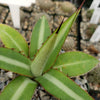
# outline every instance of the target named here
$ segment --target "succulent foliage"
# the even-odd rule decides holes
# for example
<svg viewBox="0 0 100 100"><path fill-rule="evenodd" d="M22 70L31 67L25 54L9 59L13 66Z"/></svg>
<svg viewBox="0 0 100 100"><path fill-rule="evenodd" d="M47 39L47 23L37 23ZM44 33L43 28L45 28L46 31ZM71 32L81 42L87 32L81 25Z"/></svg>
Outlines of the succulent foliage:
<svg viewBox="0 0 100 100"><path fill-rule="evenodd" d="M53 34L50 35L50 31L49 26L47 21L44 16L38 21L33 30L30 44L30 48L24 38L17 31L10 27L6 25L0 24L0 37L6 48L1 47L0 50L0 68L6 70L19 74L19 76L12 81L10 83L4 90L0 95L0 100L30 100L32 97L34 92L38 85L38 84L42 85L45 89L47 91L51 94L57 98L61 100L93 100L92 96L87 95L89 94L83 90L70 79L70 77L76 76L87 73L89 71L94 68L97 63L98 65L98 60L95 58L87 54L80 52L70 52L58 55L66 38L70 30L70 29L78 15L79 11L76 11L73 15L58 27Z"/></svg>

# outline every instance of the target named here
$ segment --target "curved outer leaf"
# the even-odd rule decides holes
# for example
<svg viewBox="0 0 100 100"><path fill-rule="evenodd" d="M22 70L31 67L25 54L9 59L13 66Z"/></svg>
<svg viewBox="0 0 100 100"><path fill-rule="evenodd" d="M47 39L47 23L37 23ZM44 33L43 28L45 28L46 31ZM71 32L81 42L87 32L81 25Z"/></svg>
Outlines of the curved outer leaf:
<svg viewBox="0 0 100 100"><path fill-rule="evenodd" d="M56 69L58 69L63 72L67 75L71 77L74 76L76 76L86 73L96 66L96 63L97 65L99 61L95 58L87 54L80 52L67 52L69 53L65 53L58 56L56 63L55 63L53 68Z"/></svg>
<svg viewBox="0 0 100 100"><path fill-rule="evenodd" d="M30 50L30 58L33 59L35 54L36 54L37 50L41 48L39 47L41 47L43 42L48 38L51 32L47 21L45 17L44 16L40 19L39 20L36 24L33 30L31 39Z"/></svg>
<svg viewBox="0 0 100 100"><path fill-rule="evenodd" d="M70 79L60 72L59 72L56 70L50 70L50 71L42 76L41 76L37 78L36 77L36 81L38 81L48 92L56 97L61 100L93 100L88 94L77 85Z"/></svg>
<svg viewBox="0 0 100 100"><path fill-rule="evenodd" d="M11 71L17 73L27 76L32 77L33 76L30 70L30 65L31 61L29 59L22 55L12 50L5 48L0 48L0 68L3 69Z"/></svg>
<svg viewBox="0 0 100 100"><path fill-rule="evenodd" d="M53 36L52 34L50 38L49 36L49 38L42 47L37 54L35 58L32 63L31 68L34 75L35 73L37 74L36 71L37 73L38 71L38 75L36 75L34 76L38 76L41 75L44 70L44 72L47 71L52 66L60 50L65 40L67 35L68 35L68 31L69 32L72 25L74 21L75 20L78 13L79 12L77 12L73 14L68 20L63 23L60 29L60 31L59 28L58 29L59 31L58 34L56 33L57 31L57 29L53 34ZM54 39L55 37L55 41L53 42L51 42L51 40L53 41ZM56 34L57 34L57 38L55 35ZM39 74L39 73L40 72L42 73Z"/></svg>
<svg viewBox="0 0 100 100"><path fill-rule="evenodd" d="M0 37L5 46L9 48L15 48L17 50L22 52L22 54L26 54L24 55L28 56L28 45L25 40L21 35L19 32L12 28L6 25L2 24L0 24Z"/></svg>
<svg viewBox="0 0 100 100"><path fill-rule="evenodd" d="M32 97L35 90L37 86L37 83L36 83L28 78L20 76L18 77L9 84L4 90L1 94L0 96L0 100L31 100Z"/></svg>

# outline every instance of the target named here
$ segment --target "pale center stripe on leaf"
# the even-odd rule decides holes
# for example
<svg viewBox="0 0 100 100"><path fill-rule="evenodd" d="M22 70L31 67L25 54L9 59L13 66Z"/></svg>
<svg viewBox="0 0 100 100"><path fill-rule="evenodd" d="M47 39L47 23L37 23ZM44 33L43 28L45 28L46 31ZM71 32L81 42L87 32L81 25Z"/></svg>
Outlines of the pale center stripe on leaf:
<svg viewBox="0 0 100 100"><path fill-rule="evenodd" d="M86 64L86 62L90 62L90 60L86 60L88 61L81 61L72 63L74 62L69 63L71 64L67 64L57 65L53 67L56 68L62 68L63 66L63 68L73 65L83 64L81 63Z"/></svg>
<svg viewBox="0 0 100 100"><path fill-rule="evenodd" d="M43 42L44 38L44 30L45 24L45 20L44 17L41 23L41 26L39 30L40 30L39 33L40 31L39 35L38 46L38 50L40 48Z"/></svg>
<svg viewBox="0 0 100 100"><path fill-rule="evenodd" d="M12 41L20 51L23 51L21 47L19 46L15 40L13 40L13 39L5 30L4 32Z"/></svg>
<svg viewBox="0 0 100 100"><path fill-rule="evenodd" d="M43 77L52 83L57 87L60 89L64 92L71 97L76 100L85 100L83 98L78 95L72 90L68 87L62 83L57 79L49 74L45 74L47 75L43 75L45 76Z"/></svg>
<svg viewBox="0 0 100 100"><path fill-rule="evenodd" d="M15 91L13 96L12 96L10 100L18 100L23 92L24 92L24 90L27 86L28 84L32 83L30 80L26 79L25 78L24 83L23 81L19 88Z"/></svg>
<svg viewBox="0 0 100 100"><path fill-rule="evenodd" d="M11 58L10 58L0 55L0 61L2 61L9 64L13 65L18 66L25 69L30 70L29 67L30 66L22 62L15 60Z"/></svg>

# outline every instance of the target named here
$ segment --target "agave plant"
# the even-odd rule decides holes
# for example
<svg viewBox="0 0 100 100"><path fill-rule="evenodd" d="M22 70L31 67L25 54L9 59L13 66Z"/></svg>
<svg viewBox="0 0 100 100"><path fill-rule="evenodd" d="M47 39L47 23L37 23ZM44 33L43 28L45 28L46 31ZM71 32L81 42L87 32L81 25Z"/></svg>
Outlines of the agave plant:
<svg viewBox="0 0 100 100"><path fill-rule="evenodd" d="M9 71L19 74L20 75L10 82L10 83L4 90L0 95L0 100L30 100L32 97L34 92L38 85L39 84L49 93L61 100L93 100L93 98L70 79L70 77L74 77L86 73L95 67L96 64L98 64L98 60L95 58L87 54L80 52L72 52L64 53L59 55L59 52L65 40L67 35L79 12L80 11L77 11L68 19L64 22L56 29L54 33L50 35L50 31L49 26L47 21L44 16L37 22L33 30L30 43L30 44L29 48L28 45L24 38L17 31L10 27L6 25L0 24L0 37L6 48L1 47L0 50L0 68Z"/></svg>

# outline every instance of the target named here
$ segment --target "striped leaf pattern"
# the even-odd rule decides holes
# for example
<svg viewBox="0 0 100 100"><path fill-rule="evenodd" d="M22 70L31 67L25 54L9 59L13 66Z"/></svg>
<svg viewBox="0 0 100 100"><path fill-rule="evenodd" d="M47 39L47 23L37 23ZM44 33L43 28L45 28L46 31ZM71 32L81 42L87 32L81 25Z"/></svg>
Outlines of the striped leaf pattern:
<svg viewBox="0 0 100 100"><path fill-rule="evenodd" d="M43 49L42 47L41 49L38 53L38 54L35 59L32 63L31 66L31 70L34 76L38 77L38 76L42 75L43 70L45 65L45 63L49 57L49 56L51 53L54 46L55 41L57 37L57 34L52 34L51 38L49 39L50 40L45 43L48 44L49 47L46 46L48 45L43 45Z"/></svg>
<svg viewBox="0 0 100 100"><path fill-rule="evenodd" d="M58 35L55 42L54 47L51 54L50 55L47 61L48 62L45 62L44 72L46 72L49 68L50 70L50 68L53 64L54 63L56 58L57 58L57 54L58 55L63 44L69 32L71 27L75 20L77 16L77 13L74 13L71 17L64 22L59 30ZM47 47L48 49L48 44ZM54 32L54 34L55 34L55 33Z"/></svg>
<svg viewBox="0 0 100 100"><path fill-rule="evenodd" d="M71 77L74 76L76 76L87 73L88 72L92 69L97 65L99 61L95 58L87 54L80 52L70 52L66 53L59 55L53 67L54 69L58 69L67 75Z"/></svg>
<svg viewBox="0 0 100 100"><path fill-rule="evenodd" d="M44 44L37 54L35 58L32 63L31 68L34 75L37 76L41 75L42 73L43 72L47 71L53 64L63 44L66 38L66 37L68 34L72 25L74 22L77 16L78 12L77 12L73 14L68 20L63 23L59 31L59 28L54 32ZM38 71L41 72L40 74L37 74ZM53 41L55 42L51 42L51 40ZM54 35L57 34L56 36Z"/></svg>
<svg viewBox="0 0 100 100"><path fill-rule="evenodd" d="M61 100L93 100L88 94L77 85L71 80L63 74L60 72L56 70L50 70L50 71L42 76L41 76L37 78L36 77L36 81L38 81L48 92L56 97Z"/></svg>
<svg viewBox="0 0 100 100"><path fill-rule="evenodd" d="M30 58L33 59L35 54L36 54L38 49L40 49L40 48L44 42L49 36L51 32L47 21L45 17L44 16L40 19L39 20L36 24L33 30L31 39L30 50Z"/></svg>
<svg viewBox="0 0 100 100"><path fill-rule="evenodd" d="M12 50L5 48L0 48L0 68L6 70L10 71L23 75L31 77L33 76L31 72L30 67L31 61L29 59L22 55Z"/></svg>
<svg viewBox="0 0 100 100"><path fill-rule="evenodd" d="M27 57L28 55L28 45L25 40L21 35L19 32L12 28L6 25L0 24L0 37L5 46L9 48L14 48L18 51L21 51L23 55L24 53Z"/></svg>
<svg viewBox="0 0 100 100"><path fill-rule="evenodd" d="M32 97L35 90L37 86L37 83L36 83L28 78L21 76L18 77L9 84L0 95L0 100L31 100Z"/></svg>

